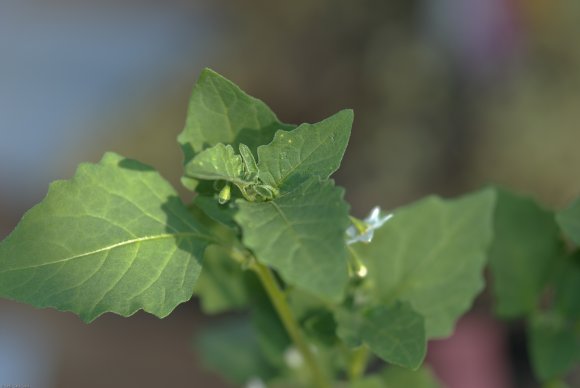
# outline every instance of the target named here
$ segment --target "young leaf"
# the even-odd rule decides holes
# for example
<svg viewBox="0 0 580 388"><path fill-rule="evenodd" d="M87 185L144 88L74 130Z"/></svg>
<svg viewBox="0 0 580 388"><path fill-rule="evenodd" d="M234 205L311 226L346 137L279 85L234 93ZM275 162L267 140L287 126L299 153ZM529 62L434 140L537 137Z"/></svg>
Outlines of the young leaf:
<svg viewBox="0 0 580 388"><path fill-rule="evenodd" d="M492 238L492 217L495 199L494 191L487 190L454 200L445 200L435 197L429 197L414 204L395 211L393 219L376 231L373 241L369 244L357 243L351 246L368 267L368 278L379 301L408 301L414 309L425 317L427 338L447 336L452 332L455 320L469 308L476 295L482 290L484 282L482 274L486 259L485 252Z"/></svg>
<svg viewBox="0 0 580 388"><path fill-rule="evenodd" d="M253 175L258 176L259 170L255 159L253 154L249 147L244 144L240 144L239 147L240 154L243 160L245 168L249 174Z"/></svg>
<svg viewBox="0 0 580 388"><path fill-rule="evenodd" d="M397 302L391 305L381 305L355 312L351 312L354 316L347 317L343 314L338 315L339 322L339 335L345 334L340 327L345 324L350 335L357 333L361 340L378 356L385 361L397 365L408 368L415 369L421 365L426 353L426 343L424 317L414 311L408 303ZM345 341L352 343L350 336Z"/></svg>
<svg viewBox="0 0 580 388"><path fill-rule="evenodd" d="M278 129L289 130L295 126L281 123L273 112L261 101L249 96L233 83L210 69L205 69L201 73L191 96L185 128L178 138L185 156L184 164L188 163L198 153L204 149L220 143L231 144L237 149L238 144L245 143L255 154L257 146L269 143ZM195 189L195 180L184 178L184 182L188 188Z"/></svg>
<svg viewBox="0 0 580 388"><path fill-rule="evenodd" d="M513 317L532 312L536 307L538 299L548 279L551 269L563 253L563 246L560 241L560 233L553 214L541 208L531 199L515 195L503 190L497 190L498 194L494 222L494 239L490 251L490 265L494 279L493 286L496 295L497 305L496 309L498 314L505 317Z"/></svg>
<svg viewBox="0 0 580 388"><path fill-rule="evenodd" d="M290 132L278 131L270 144L258 147L258 154L259 158L258 165L261 180L270 186L282 188L292 187L309 177L315 176L324 179L329 177L339 166L348 143L353 119L353 112L349 110L344 110L316 124L303 124Z"/></svg>
<svg viewBox="0 0 580 388"><path fill-rule="evenodd" d="M60 310L73 311L88 323L106 311L128 316L141 309L161 317L168 315L178 304L189 299L201 268L200 259L205 247L213 238L207 230L193 218L182 204L171 186L153 168L108 152L98 164L81 164L73 180L53 182L45 199L26 214L11 235L0 244L0 295L40 307L54 307Z"/></svg>
<svg viewBox="0 0 580 388"><path fill-rule="evenodd" d="M566 235L568 237L578 246L580 246L580 199L577 199L567 208L558 212L557 217L557 221L559 225Z"/></svg>
<svg viewBox="0 0 580 388"><path fill-rule="evenodd" d="M565 320L556 315L550 314L545 314L533 318L529 332L529 345L532 362L535 372L541 380L546 381L564 374L572 367L580 362L580 334L574 327L573 323Z"/></svg>
<svg viewBox="0 0 580 388"><path fill-rule="evenodd" d="M272 201L251 203L242 200L238 201L239 211L234 217L242 229L244 244L255 252L259 261L272 267L279 271L284 280L324 298L336 301L340 300L348 279L346 246L344 240L344 232L349 223L348 206L343 199L343 190L334 186L332 181L319 182L315 177L302 184L293 191L281 195Z"/></svg>
<svg viewBox="0 0 580 388"><path fill-rule="evenodd" d="M235 153L231 145L226 145L219 143L213 147L203 150L185 165L185 173L187 177L203 180L223 180L235 183L245 183L242 177L243 166L241 157Z"/></svg>

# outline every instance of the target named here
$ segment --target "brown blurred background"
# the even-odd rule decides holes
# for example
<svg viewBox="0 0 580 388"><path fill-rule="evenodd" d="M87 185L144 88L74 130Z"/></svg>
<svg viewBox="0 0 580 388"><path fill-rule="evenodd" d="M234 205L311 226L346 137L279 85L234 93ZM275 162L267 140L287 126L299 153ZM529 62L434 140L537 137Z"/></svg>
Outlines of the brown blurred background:
<svg viewBox="0 0 580 388"><path fill-rule="evenodd" d="M1 0L0 5L0 238L14 227L24 211L43 198L50 180L69 178L80 161L98 161L104 151L112 150L155 166L178 187L182 157L175 139L184 123L188 95L201 68L208 66L232 79L247 92L266 101L284 122L316 122L340 109L354 108L356 117L349 148L336 180L345 188L355 214L361 216L377 203L388 210L431 193L454 195L494 182L532 195L552 207L562 206L580 193L580 2L573 0L422 0L297 0L293 2L204 0ZM140 313L128 319L105 315L89 326L69 315L0 300L0 384L29 384L33 387L226 387L219 377L201 366L192 346L193 333L218 319L201 317L195 301L182 305L165 321ZM517 326L494 326L504 345L508 386L534 387ZM490 302L483 297L477 314L486 314Z"/></svg>

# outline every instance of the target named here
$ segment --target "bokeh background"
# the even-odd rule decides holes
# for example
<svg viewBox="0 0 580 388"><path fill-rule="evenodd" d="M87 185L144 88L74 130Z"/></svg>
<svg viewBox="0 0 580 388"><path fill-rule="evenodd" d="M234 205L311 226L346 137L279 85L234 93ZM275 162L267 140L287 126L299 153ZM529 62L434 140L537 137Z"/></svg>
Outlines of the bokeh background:
<svg viewBox="0 0 580 388"><path fill-rule="evenodd" d="M247 92L266 101L284 122L316 122L340 109L354 108L356 117L349 148L336 181L345 188L355 214L362 217L374 204L390 209L432 193L451 197L493 182L529 194L551 207L560 207L580 193L580 2L573 0L299 0L282 2L259 0L0 0L0 237L6 236L26 210L44 197L49 181L71 177L78 162L99 160L104 151L112 150L155 166L178 187L182 158L175 139L184 124L188 96L201 68L210 67L236 82ZM224 317L202 317L195 301L182 305L165 321L140 313L126 320L109 314L87 326L71 314L33 308L13 302L0 301L0 384L26 384L32 387L230 387L216 374L204 368L192 346L194 334ZM536 387L526 356L521 324L500 322L490 319L491 296L483 294L451 340L433 342L429 358L436 372L449 387ZM451 364L465 375L450 372Z"/></svg>

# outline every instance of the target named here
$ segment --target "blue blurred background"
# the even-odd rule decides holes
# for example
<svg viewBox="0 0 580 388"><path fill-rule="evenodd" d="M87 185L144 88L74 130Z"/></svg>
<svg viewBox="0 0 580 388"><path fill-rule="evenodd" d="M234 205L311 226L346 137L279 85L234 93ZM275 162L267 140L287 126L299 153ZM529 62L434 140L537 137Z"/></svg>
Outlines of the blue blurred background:
<svg viewBox="0 0 580 388"><path fill-rule="evenodd" d="M354 108L356 117L351 142L337 181L346 188L354 213L361 216L376 204L389 209L431 193L454 195L494 182L530 194L552 207L562 206L580 193L580 44L580 3L573 0L444 0L436 2L425 0L298 0L294 2L181 0L0 0L0 238L9 233L25 210L43 198L50 180L70 178L78 162L98 160L109 149L156 166L166 177L179 186L181 155L175 140L184 123L188 95L200 69L207 66L219 71L251 94L265 100L284 122L315 122L344 107ZM183 305L168 319L161 321L141 313L127 320L108 315L87 326L71 315L0 300L0 384L28 384L33 387L172 386L227 387L218 376L202 368L190 342L196 329L214 322L199 316L195 302ZM494 322L483 325L502 354L497 363L490 363L488 372L500 376L493 386L535 387L518 328ZM433 365L449 387L460 386L446 372L442 356L433 356ZM491 297L483 295L471 316L484 316L476 322L486 322Z"/></svg>

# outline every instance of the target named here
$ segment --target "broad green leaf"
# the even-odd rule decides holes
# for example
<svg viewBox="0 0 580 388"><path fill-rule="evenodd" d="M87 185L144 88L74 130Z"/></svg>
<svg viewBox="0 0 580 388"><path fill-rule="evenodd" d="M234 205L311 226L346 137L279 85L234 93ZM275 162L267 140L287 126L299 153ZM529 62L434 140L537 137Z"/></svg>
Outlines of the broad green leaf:
<svg viewBox="0 0 580 388"><path fill-rule="evenodd" d="M241 200L237 202L239 210L234 217L242 229L244 244L254 251L259 261L278 270L284 280L324 298L337 301L342 297L348 279L346 246L344 240L344 232L349 223L348 206L343 199L343 189L334 186L332 181L321 182L317 179L313 178L302 184L293 191L281 195L272 201L251 203Z"/></svg>
<svg viewBox="0 0 580 388"><path fill-rule="evenodd" d="M261 101L249 96L233 83L210 69L205 69L201 73L192 93L185 127L178 139L184 153L184 164L186 164L198 153L204 149L215 145L219 143L232 144L236 150L240 143L245 143L255 154L257 146L269 143L278 129L289 130L295 126L281 123L273 112ZM193 189L196 183L190 179L183 179L188 188Z"/></svg>
<svg viewBox="0 0 580 388"><path fill-rule="evenodd" d="M492 217L495 199L494 191L487 190L453 200L445 200L435 197L429 197L412 205L396 210L392 219L375 232L374 240L369 244L357 243L351 246L368 268L367 280L379 301L408 301L414 309L425 317L427 338L442 337L450 334L458 317L468 310L477 294L482 290L484 283L482 274L486 259L485 252L492 238Z"/></svg>
<svg viewBox="0 0 580 388"><path fill-rule="evenodd" d="M258 154L259 158L258 165L260 177L263 182L274 187L284 188L293 186L309 177L315 176L323 179L328 177L339 167L349 139L354 113L350 110L344 110L316 124L303 124L289 132L278 131L270 144L258 147Z"/></svg>
<svg viewBox="0 0 580 388"><path fill-rule="evenodd" d="M189 300L201 268L200 260L206 245L214 239L202 224L197 222L182 204L171 186L153 168L108 152L98 164L82 164L72 180L53 182L45 199L26 214L11 235L0 244L0 296L28 303L38 307L51 307L76 313L87 323L107 311L128 316L141 309L161 317L167 316L179 303Z"/></svg>
<svg viewBox="0 0 580 388"><path fill-rule="evenodd" d="M236 154L232 146L220 143L212 147L203 150L185 165L185 173L187 177L203 180L223 180L235 183L245 183L242 177L243 167L241 156Z"/></svg>
<svg viewBox="0 0 580 388"><path fill-rule="evenodd" d="M531 324L528 335L529 337L529 345L532 363L535 372L540 379L545 381L564 374L572 367L580 362L580 333L573 323L564 319L556 314L544 314L533 318Z"/></svg>
<svg viewBox="0 0 580 388"><path fill-rule="evenodd" d="M576 199L569 207L558 212L556 217L558 223L560 227L564 232L567 237L578 246L580 246L580 199Z"/></svg>
<svg viewBox="0 0 580 388"><path fill-rule="evenodd" d="M426 343L424 318L419 314L407 303L397 302L391 305L381 305L353 312L348 316L343 313L338 315L339 337L346 332L339 329L345 327L349 336L345 339L352 344L352 336L357 336L378 356L386 362L408 368L415 369L421 365L426 353Z"/></svg>
<svg viewBox="0 0 580 388"><path fill-rule="evenodd" d="M496 310L499 315L506 317L514 317L532 312L536 307L538 299L546 284L552 268L563 253L559 229L552 213L539 207L532 199L518 196L503 190L497 190L498 194L494 220L494 238L490 251L490 265L493 276L493 287L497 302Z"/></svg>

